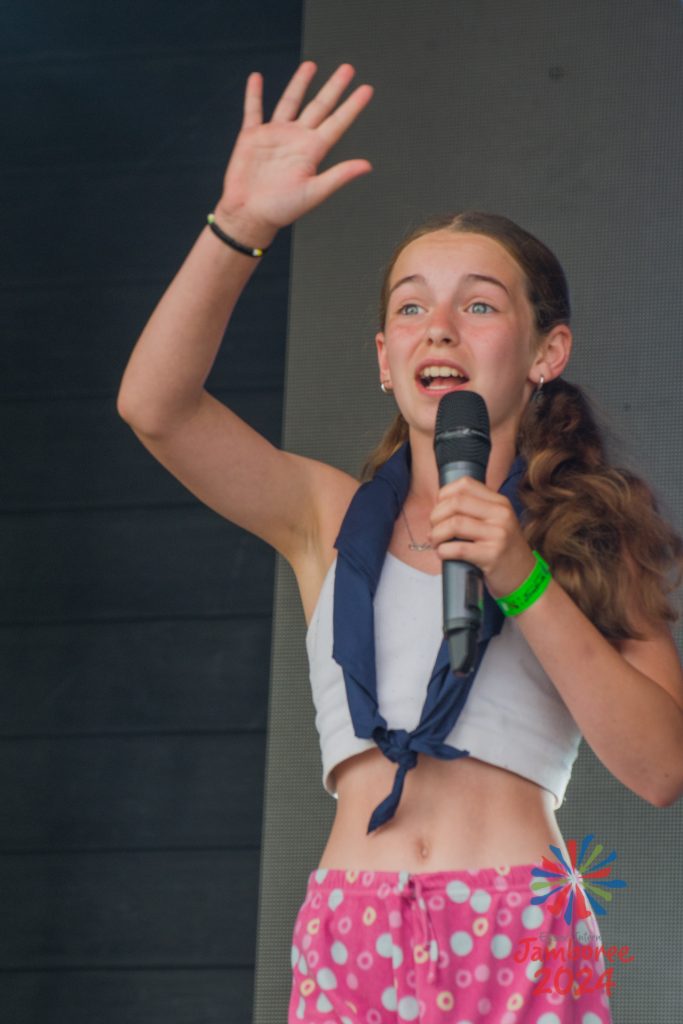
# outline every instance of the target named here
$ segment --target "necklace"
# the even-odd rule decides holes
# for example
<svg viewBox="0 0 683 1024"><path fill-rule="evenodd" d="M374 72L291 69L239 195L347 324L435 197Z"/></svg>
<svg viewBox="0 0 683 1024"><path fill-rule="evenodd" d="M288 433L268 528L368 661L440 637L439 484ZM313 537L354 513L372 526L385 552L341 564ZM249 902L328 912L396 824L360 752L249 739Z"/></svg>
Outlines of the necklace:
<svg viewBox="0 0 683 1024"><path fill-rule="evenodd" d="M420 544L415 541L404 510L402 506L401 511L411 542L409 545L409 549L417 551L423 551L432 549L432 545L429 542Z"/></svg>

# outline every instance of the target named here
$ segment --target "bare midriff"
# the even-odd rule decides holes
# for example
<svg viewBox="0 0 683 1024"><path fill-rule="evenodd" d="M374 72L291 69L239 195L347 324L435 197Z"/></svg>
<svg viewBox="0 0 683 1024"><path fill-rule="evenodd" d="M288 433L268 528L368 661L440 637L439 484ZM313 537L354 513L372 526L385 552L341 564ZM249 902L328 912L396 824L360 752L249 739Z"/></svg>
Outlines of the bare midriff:
<svg viewBox="0 0 683 1024"><path fill-rule="evenodd" d="M543 856L550 857L549 844L557 845L566 857L567 851L555 817L553 794L518 774L468 756L450 761L419 754L417 765L406 773L401 801L393 818L368 836L367 827L373 811L391 792L397 768L378 748L373 748L342 761L334 771L338 799L334 822L319 864L320 868L429 872L540 863ZM336 554L333 543L349 503L358 483L340 474L330 513L318 554L303 561L297 575L307 623L313 613L324 578ZM440 574L441 562L435 551L414 552L401 534L402 520L399 516L387 551L421 572ZM420 537L427 533L427 509L422 517L410 514Z"/></svg>
<svg viewBox="0 0 683 1024"><path fill-rule="evenodd" d="M397 767L378 749L371 749L343 761L335 770L338 801L332 830L318 866L322 868L424 872L446 871L519 864L540 864L543 856L552 857L548 844L553 843L567 856L566 848L555 818L553 795L539 785L516 774L468 756L451 761L432 758L419 753L417 766L406 773L402 797L394 817L368 836L367 827L372 811L391 791Z"/></svg>

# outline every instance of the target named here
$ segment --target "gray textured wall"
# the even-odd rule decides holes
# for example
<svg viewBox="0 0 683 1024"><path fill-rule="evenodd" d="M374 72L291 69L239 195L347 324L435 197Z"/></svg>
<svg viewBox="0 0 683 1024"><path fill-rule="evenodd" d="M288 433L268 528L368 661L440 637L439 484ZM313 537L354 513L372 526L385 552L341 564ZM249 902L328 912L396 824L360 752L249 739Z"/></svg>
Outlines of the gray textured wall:
<svg viewBox="0 0 683 1024"><path fill-rule="evenodd" d="M472 207L507 214L546 241L562 260L569 277L574 308L575 352L567 376L588 389L619 438L615 450L654 483L679 528L683 519L680 271L682 265L680 99L683 88L683 8L677 0L573 0L431 0L418 4L388 0L309 0L305 8L304 55L320 62L320 80L341 61L350 60L377 91L373 102L332 156L367 156L376 168L295 227L283 446L355 472L393 413L393 401L380 395L373 339L380 272L396 240L414 223L433 212ZM683 1018L681 917L683 804L659 811L646 804L611 777L584 742L559 820L565 839L591 832L618 855L616 874L629 882L600 926L606 942L629 945L636 960L615 970L614 1019L621 1024L679 1024ZM334 803L323 790L303 639L304 622L292 573L278 563L270 704L256 1003L257 1024L281 1024L289 995L291 930L309 872L317 865L333 817Z"/></svg>

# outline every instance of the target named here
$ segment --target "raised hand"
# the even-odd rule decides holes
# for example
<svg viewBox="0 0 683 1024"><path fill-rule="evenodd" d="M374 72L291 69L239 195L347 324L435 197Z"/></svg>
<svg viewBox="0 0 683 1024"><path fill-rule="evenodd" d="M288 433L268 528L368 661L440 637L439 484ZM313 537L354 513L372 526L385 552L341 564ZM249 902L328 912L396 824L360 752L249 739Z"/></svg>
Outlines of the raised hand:
<svg viewBox="0 0 683 1024"><path fill-rule="evenodd" d="M356 72L350 64L341 64L315 96L301 109L306 91L317 70L315 63L307 60L299 66L279 100L269 122L264 122L262 105L263 77L258 71L248 77L245 93L243 122L225 174L223 194L216 208L216 218L230 224L243 223L253 233L263 232L252 244L267 243L278 229L289 224L318 205L350 181L372 170L370 162L361 158L341 162L318 174L317 167L371 99L374 90L368 85L360 85L340 104L339 99Z"/></svg>

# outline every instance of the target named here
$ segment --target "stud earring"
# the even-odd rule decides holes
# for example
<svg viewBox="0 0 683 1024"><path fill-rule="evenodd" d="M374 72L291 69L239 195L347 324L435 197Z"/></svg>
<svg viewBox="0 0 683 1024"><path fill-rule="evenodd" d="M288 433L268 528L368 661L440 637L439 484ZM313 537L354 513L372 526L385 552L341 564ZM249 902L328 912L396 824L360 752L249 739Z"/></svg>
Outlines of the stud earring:
<svg viewBox="0 0 683 1024"><path fill-rule="evenodd" d="M386 385L390 381L380 381L380 387L382 391L385 395L391 395L393 392L393 388L387 389Z"/></svg>

